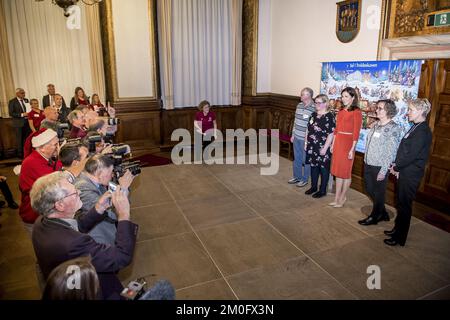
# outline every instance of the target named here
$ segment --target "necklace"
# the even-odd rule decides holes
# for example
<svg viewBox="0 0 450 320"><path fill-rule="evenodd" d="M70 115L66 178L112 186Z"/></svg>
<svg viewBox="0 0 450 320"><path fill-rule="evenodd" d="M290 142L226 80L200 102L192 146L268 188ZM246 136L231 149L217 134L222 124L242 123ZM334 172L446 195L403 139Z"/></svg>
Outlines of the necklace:
<svg viewBox="0 0 450 320"><path fill-rule="evenodd" d="M405 135L404 138L405 139L407 139L411 134L418 126L424 122L424 121L420 122L418 124L414 124Z"/></svg>

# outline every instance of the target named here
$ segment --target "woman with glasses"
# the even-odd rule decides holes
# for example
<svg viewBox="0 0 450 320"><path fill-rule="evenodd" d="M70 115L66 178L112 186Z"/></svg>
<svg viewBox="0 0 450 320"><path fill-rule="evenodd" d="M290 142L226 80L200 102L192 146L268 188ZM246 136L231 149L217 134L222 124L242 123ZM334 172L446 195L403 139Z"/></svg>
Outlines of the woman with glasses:
<svg viewBox="0 0 450 320"><path fill-rule="evenodd" d="M331 155L330 148L333 138L333 134L335 127L335 119L333 115L330 111L331 106L330 106L328 96L321 94L315 98L315 107L316 111L312 113L307 127L305 148L306 152L306 163L311 165L311 188L306 191L305 194L310 195L314 198L320 198L326 195L327 184L328 184L331 160ZM318 182L319 176L321 177L320 190L318 190Z"/></svg>
<svg viewBox="0 0 450 320"><path fill-rule="evenodd" d="M336 187L335 200L328 205L337 208L343 207L346 200L346 195L351 183L352 168L355 155L355 150L362 124L362 114L358 106L359 102L357 94L354 88L347 87L341 91L341 98L343 107L338 113L336 121L336 127L332 147L332 151L333 155L332 159L331 170L332 175L336 177Z"/></svg>
<svg viewBox="0 0 450 320"><path fill-rule="evenodd" d="M395 102L389 99L378 101L376 107L376 115L378 120L372 127L367 136L367 140L364 157L364 181L366 190L373 203L372 213L368 217L357 222L365 226L375 224L382 220L389 221L389 216L385 208L385 195L388 178L388 174L389 168L395 157L400 140L401 134L401 127L392 120L397 113Z"/></svg>
<svg viewBox="0 0 450 320"><path fill-rule="evenodd" d="M399 244L404 247L409 230L412 211L412 204L419 186L425 170L425 166L429 156L429 151L432 140L432 133L426 121L427 116L431 109L431 103L426 99L417 99L409 102L408 107L408 118L413 124L401 141L396 156L395 161L390 168L390 172L398 179L397 202L397 215L394 228L384 233L392 238L384 240L385 244L392 246Z"/></svg>

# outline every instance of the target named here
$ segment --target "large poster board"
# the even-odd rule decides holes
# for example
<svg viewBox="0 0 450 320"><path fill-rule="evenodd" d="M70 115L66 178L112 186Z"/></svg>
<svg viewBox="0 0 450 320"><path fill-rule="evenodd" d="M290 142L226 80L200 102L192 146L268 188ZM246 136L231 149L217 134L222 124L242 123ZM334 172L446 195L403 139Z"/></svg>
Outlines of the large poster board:
<svg viewBox="0 0 450 320"><path fill-rule="evenodd" d="M348 86L359 89L361 99L360 106L363 112L363 127L361 130L356 150L364 153L366 138L371 123L376 120L375 113L375 102L381 99L391 99L395 101L398 111L394 120L402 126L404 134L409 129L410 125L406 117L408 100L417 98L421 71L421 66L424 60L395 60L391 61L364 61L342 62L323 62L322 69L320 89L321 93L327 94L329 98L339 100L341 92L344 88Z"/></svg>

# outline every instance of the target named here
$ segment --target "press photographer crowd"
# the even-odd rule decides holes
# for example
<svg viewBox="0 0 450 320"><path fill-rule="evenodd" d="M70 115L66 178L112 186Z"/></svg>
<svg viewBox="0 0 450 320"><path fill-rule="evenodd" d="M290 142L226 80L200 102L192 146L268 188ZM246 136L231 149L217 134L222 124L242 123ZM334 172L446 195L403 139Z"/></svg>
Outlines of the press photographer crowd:
<svg viewBox="0 0 450 320"><path fill-rule="evenodd" d="M24 89L16 88L16 97L9 101L9 112L16 130L19 154L23 161L16 171L19 176L19 187L21 194L20 207L15 203L4 176L0 178L0 185L10 208L18 210L24 225L31 238L37 260L36 267L38 279L43 293L42 299L60 300L65 299L112 299L171 300L175 298L174 288L167 280L161 280L148 290L144 279L133 281L124 288L117 276L118 272L133 261L138 225L130 221L130 188L135 177L141 173L140 162L133 160L129 145L113 143L120 120L115 117L115 110L108 104L106 108L100 101L98 94L93 94L91 103L81 87L77 87L68 109L61 95L56 93L54 84L48 84L47 93L42 100L43 111L37 99L26 99Z"/></svg>

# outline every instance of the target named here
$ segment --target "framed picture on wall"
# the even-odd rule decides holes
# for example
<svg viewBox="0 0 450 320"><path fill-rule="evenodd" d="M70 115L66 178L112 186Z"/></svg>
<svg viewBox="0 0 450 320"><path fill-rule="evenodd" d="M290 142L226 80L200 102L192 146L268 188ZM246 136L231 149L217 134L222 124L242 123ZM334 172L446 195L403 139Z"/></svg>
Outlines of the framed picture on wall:
<svg viewBox="0 0 450 320"><path fill-rule="evenodd" d="M336 34L338 39L342 42L346 43L351 41L355 38L358 33L360 29L361 13L361 0L348 0L337 3L336 28Z"/></svg>

